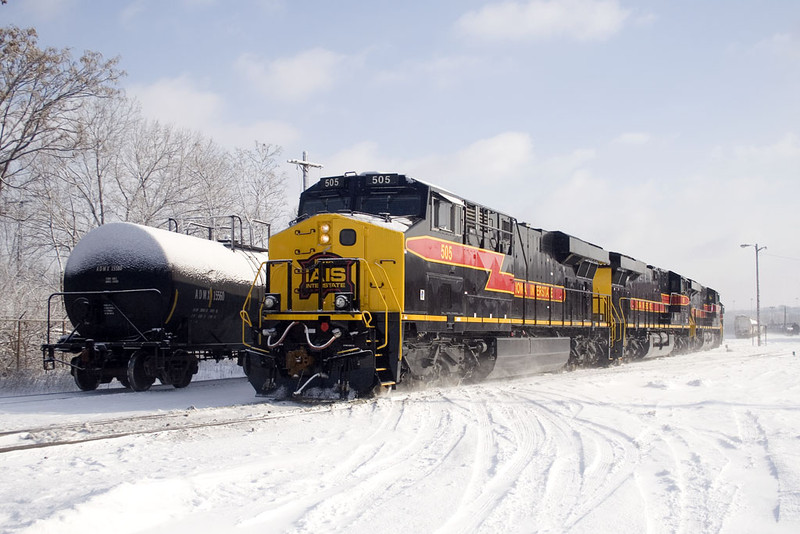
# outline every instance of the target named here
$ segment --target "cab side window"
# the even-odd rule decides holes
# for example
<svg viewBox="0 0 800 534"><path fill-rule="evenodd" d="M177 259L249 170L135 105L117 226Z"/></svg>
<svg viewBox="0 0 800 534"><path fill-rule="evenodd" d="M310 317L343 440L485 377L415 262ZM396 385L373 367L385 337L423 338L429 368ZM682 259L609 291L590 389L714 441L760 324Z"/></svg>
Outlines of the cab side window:
<svg viewBox="0 0 800 534"><path fill-rule="evenodd" d="M457 232L458 226L458 219L456 207L454 204L442 198L436 197L432 197L432 227L439 230L453 233Z"/></svg>

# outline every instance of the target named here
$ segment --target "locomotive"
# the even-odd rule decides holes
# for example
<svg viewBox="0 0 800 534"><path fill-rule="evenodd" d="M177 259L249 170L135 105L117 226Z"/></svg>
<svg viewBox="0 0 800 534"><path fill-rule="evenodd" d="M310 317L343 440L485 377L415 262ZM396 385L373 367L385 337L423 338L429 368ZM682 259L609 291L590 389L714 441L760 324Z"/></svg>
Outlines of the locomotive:
<svg viewBox="0 0 800 534"><path fill-rule="evenodd" d="M242 310L243 342L248 348L244 371L258 394L361 396L409 382L472 381L516 376L579 366L594 366L719 346L722 338L723 309L718 292L672 271L658 268L559 231L545 231L425 182L397 173L350 173L323 178L301 194L298 220L270 238L270 259L262 265Z"/></svg>
<svg viewBox="0 0 800 534"><path fill-rule="evenodd" d="M240 357L243 353L241 326L238 317L260 264L267 259L266 249L254 245L253 231L247 236L240 218L233 216L228 224L202 224L191 221L190 226L209 233L206 238L179 233L177 221L171 220L171 231L124 222L106 224L90 231L81 239L70 254L64 273L64 291L51 295L48 305L48 326L54 298L61 297L67 315L75 330L53 343L49 326L46 342L42 347L45 369L53 369L58 362L69 365L77 386L86 392L114 379L136 391L148 390L156 379L179 388L187 387L198 368L198 360ZM56 351L75 355L67 362L56 359ZM266 224L261 230L269 234Z"/></svg>

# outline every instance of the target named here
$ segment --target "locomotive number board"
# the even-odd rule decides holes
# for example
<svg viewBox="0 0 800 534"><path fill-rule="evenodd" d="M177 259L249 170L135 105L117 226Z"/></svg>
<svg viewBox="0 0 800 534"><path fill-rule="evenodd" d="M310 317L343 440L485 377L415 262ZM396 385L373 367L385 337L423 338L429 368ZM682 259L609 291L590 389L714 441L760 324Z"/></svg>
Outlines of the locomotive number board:
<svg viewBox="0 0 800 534"><path fill-rule="evenodd" d="M400 185L400 174L379 174L377 175L367 175L365 178L365 185L369 187L394 186Z"/></svg>

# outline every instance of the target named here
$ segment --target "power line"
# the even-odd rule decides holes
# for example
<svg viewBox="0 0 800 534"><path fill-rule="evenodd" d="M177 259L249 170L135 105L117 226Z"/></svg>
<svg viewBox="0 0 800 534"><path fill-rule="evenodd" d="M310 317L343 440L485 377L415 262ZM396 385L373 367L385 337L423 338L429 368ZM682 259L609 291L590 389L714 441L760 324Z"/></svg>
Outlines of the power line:
<svg viewBox="0 0 800 534"><path fill-rule="evenodd" d="M800 262L800 258L796 258L792 257L768 253L765 253L762 255L766 256L783 259L787 260Z"/></svg>

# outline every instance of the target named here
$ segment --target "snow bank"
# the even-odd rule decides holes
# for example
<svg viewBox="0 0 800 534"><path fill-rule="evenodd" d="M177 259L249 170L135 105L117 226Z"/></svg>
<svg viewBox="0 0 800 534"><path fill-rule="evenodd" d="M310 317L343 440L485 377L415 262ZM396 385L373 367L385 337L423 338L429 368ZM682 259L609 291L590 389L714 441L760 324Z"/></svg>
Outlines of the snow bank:
<svg viewBox="0 0 800 534"><path fill-rule="evenodd" d="M368 401L314 405L294 405L255 398L245 379L201 383L182 390L160 387L146 393L104 392L47 398L0 399L0 420L5 428L164 413L216 421L220 425L3 454L4 477L0 481L0 524L9 532L76 532L106 525L123 532L375 532L617 532L796 532L800 530L800 355L800 340L785 337L760 348L736 339L713 351L653 360L607 369L544 375L506 382L393 394ZM271 412L283 417L263 418Z"/></svg>

